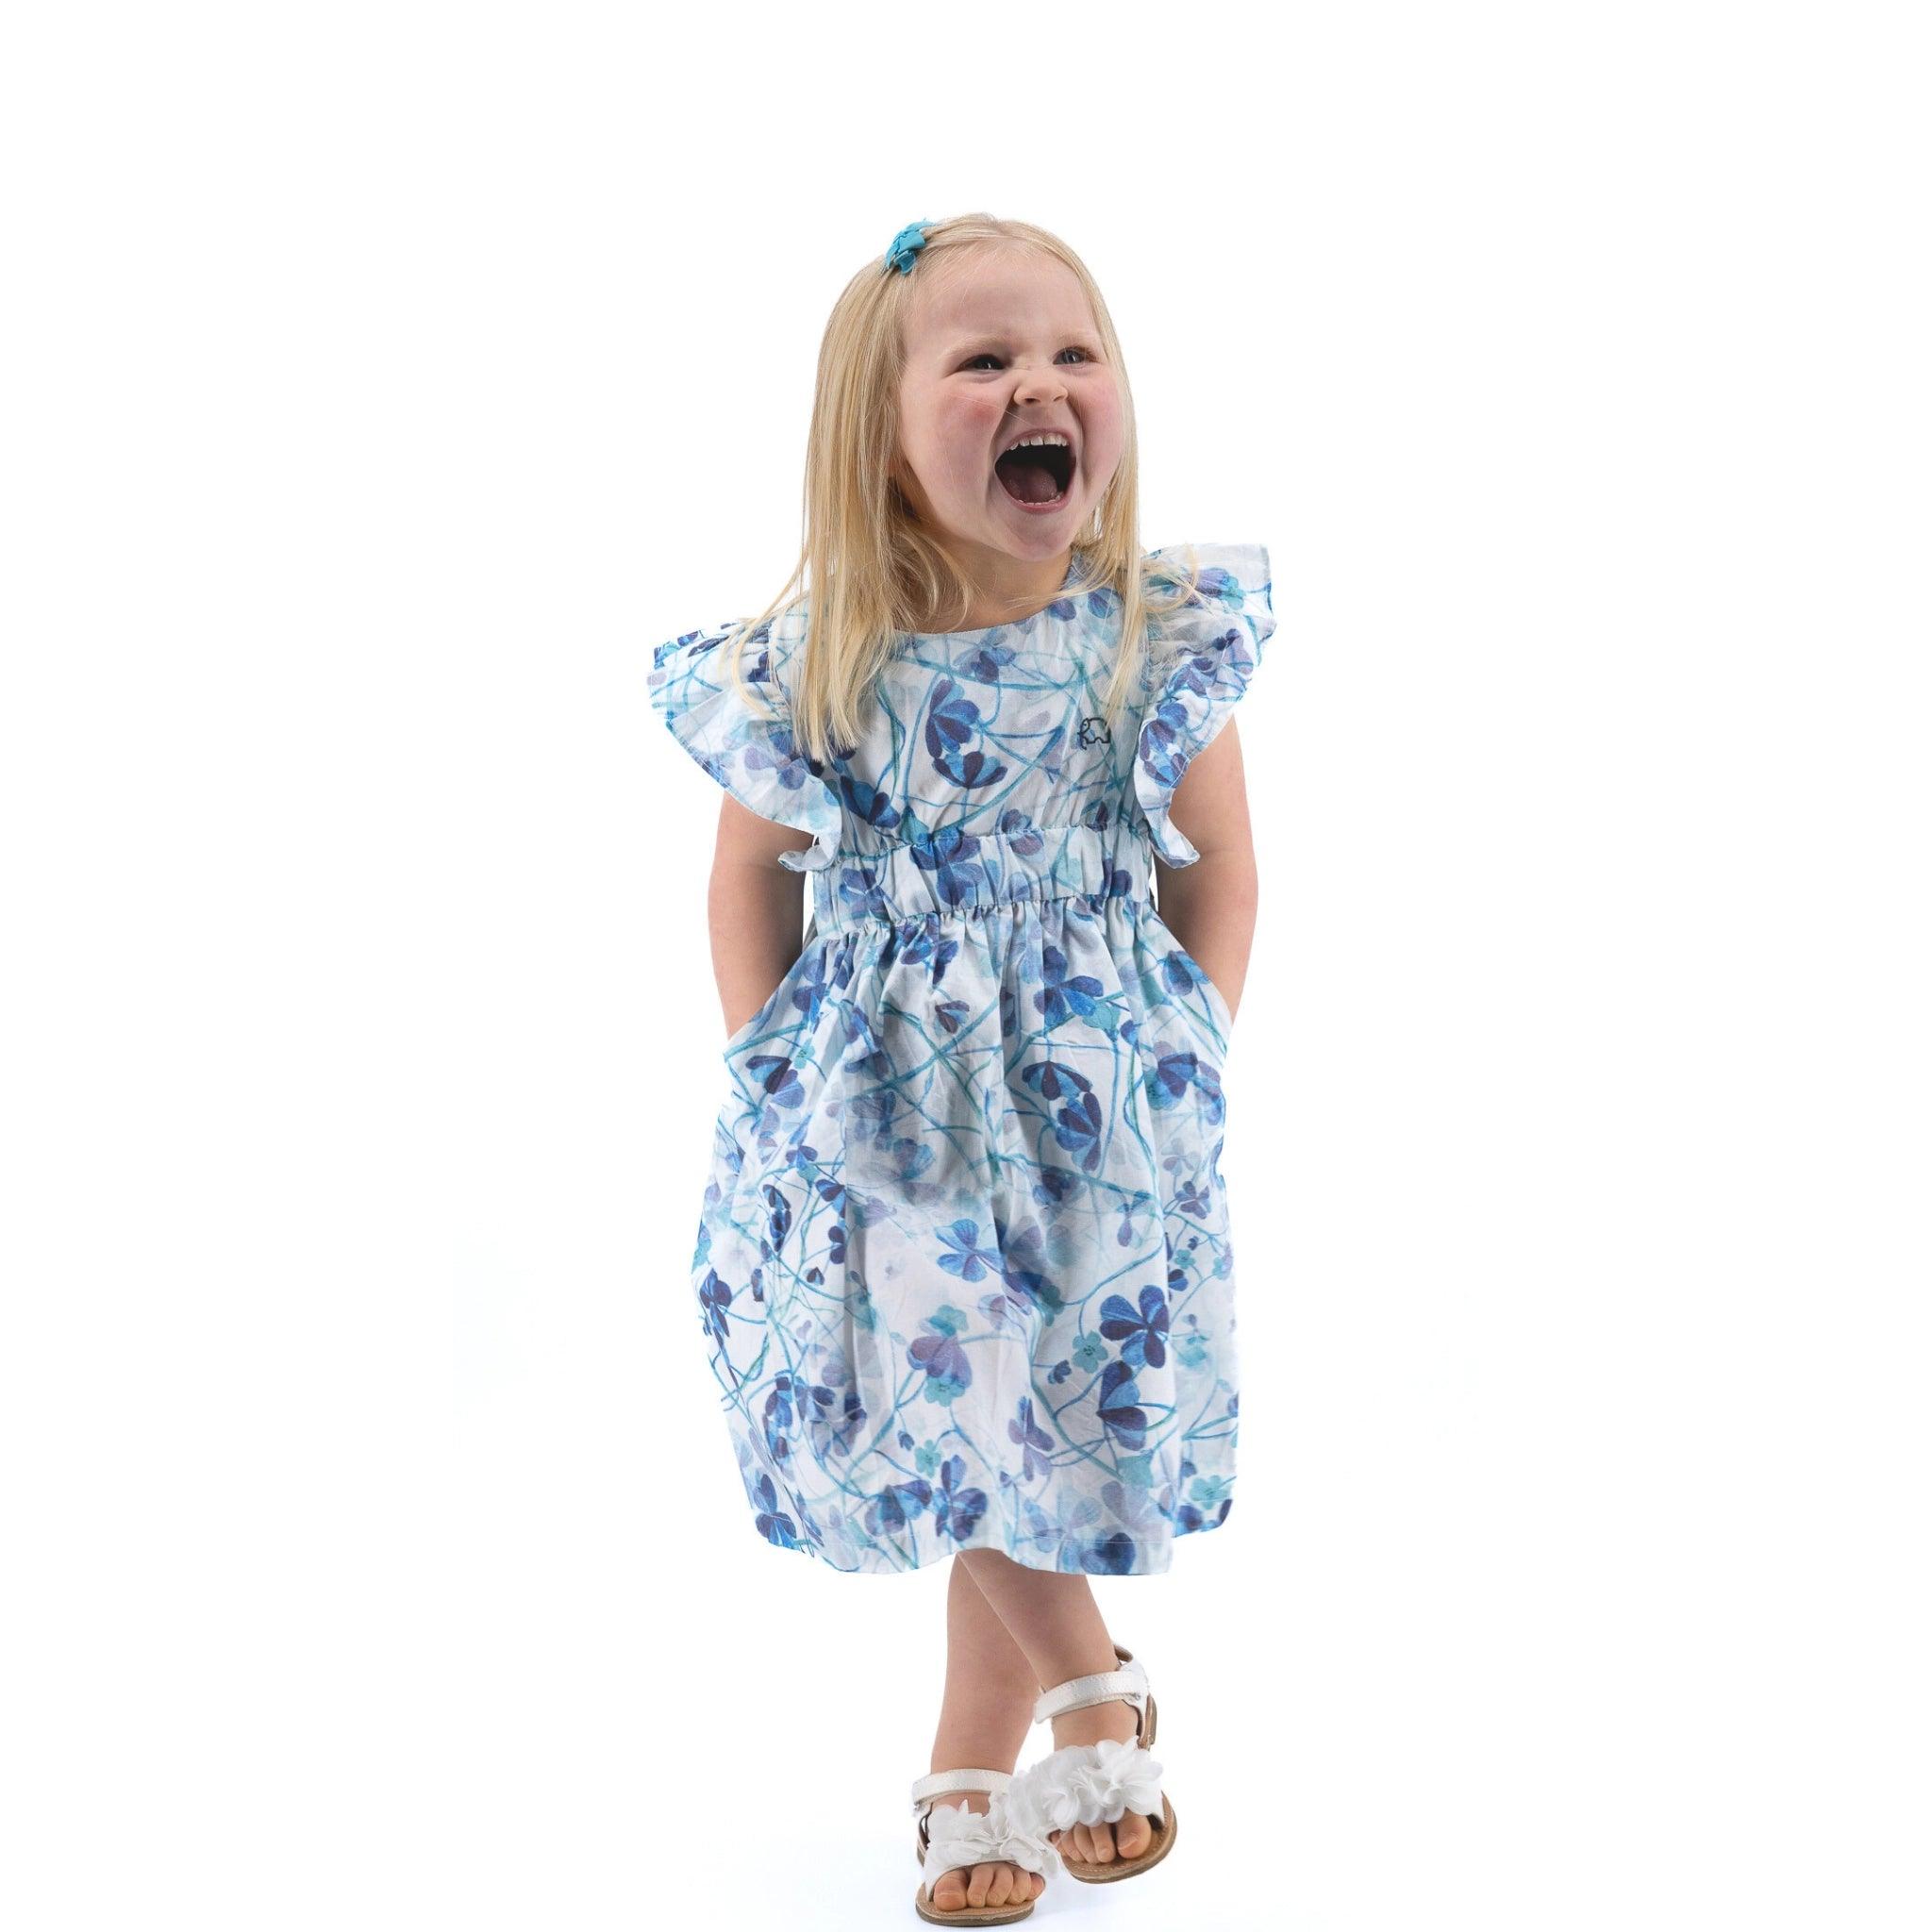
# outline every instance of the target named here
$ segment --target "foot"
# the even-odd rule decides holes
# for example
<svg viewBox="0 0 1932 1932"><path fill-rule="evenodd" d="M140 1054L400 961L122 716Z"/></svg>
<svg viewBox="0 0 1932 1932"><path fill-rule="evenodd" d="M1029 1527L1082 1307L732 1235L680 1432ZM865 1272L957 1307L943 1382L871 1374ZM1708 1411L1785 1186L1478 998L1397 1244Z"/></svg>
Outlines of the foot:
<svg viewBox="0 0 1932 1932"><path fill-rule="evenodd" d="M934 1909L947 1911L971 1907L1015 1905L1039 1897L1044 1889L1045 1877L1007 1862L993 1862L949 1870L931 1882L927 1892ZM990 1795L984 1792L951 1793L935 1800L933 1810L958 1805L983 1815L989 1808Z"/></svg>
<svg viewBox="0 0 1932 1932"><path fill-rule="evenodd" d="M1046 1834L1065 1861L1105 1865L1118 1858L1132 1858L1148 1849L1155 1832L1148 1816L1127 1810L1112 1824L1079 1824ZM1124 1702L1113 1701L1062 1714L1052 1720L1055 1748L1111 1740L1132 1743L1138 1735L1135 1708Z"/></svg>

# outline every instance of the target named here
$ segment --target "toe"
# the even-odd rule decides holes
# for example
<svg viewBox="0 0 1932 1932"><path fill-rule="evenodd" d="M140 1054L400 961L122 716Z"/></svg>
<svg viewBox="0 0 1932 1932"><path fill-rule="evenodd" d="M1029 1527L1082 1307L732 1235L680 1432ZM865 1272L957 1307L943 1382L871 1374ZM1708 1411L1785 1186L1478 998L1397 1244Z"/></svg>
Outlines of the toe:
<svg viewBox="0 0 1932 1932"><path fill-rule="evenodd" d="M941 1910L958 1910L967 1903L966 1873L955 1867L941 1875L932 1885L930 1894L933 1905Z"/></svg>
<svg viewBox="0 0 1932 1932"><path fill-rule="evenodd" d="M1152 1840L1153 1833L1151 1822L1145 1815L1130 1812L1124 1813L1114 1828L1114 1839L1119 1855L1123 1857L1134 1857L1144 1852Z"/></svg>

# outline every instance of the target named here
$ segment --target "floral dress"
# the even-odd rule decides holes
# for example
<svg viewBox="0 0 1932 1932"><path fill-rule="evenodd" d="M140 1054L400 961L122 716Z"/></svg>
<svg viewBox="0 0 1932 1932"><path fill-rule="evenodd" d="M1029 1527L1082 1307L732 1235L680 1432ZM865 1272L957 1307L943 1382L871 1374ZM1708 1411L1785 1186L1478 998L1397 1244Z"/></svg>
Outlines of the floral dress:
<svg viewBox="0 0 1932 1932"><path fill-rule="evenodd" d="M1200 545L1197 600L1157 623L1139 695L1111 734L1101 711L1120 637L1121 601L1110 589L1074 590L1024 621L970 631L902 634L875 690L864 741L822 766L795 748L787 721L805 619L794 607L742 646L743 675L774 712L759 716L731 687L724 625L658 645L648 680L652 704L698 764L753 811L815 837L778 862L809 874L812 915L802 952L766 1002L723 1046L728 1092L717 1116L691 1272L698 1312L757 1534L847 1571L904 1571L983 1545L1039 1570L1151 1574L1169 1568L1174 1538L1220 1525L1231 1509L1238 1414L1233 1255L1223 1175L1228 1006L1156 911L1153 860L1184 867L1200 856L1168 816L1174 788L1244 692L1274 625L1265 548ZM1150 553L1177 572L1189 552Z"/></svg>

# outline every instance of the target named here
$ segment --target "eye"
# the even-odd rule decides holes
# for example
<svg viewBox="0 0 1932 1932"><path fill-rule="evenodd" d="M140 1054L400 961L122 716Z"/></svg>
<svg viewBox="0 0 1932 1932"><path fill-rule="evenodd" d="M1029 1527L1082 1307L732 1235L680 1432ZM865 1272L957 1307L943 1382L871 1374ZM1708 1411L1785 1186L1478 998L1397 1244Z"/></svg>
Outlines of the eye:
<svg viewBox="0 0 1932 1932"><path fill-rule="evenodd" d="M992 361L996 362L1000 359L996 352L979 352L961 366L965 369L970 369L982 362ZM1070 345L1058 353L1062 355L1073 354L1080 356L1084 360L1092 360L1091 357L1086 349L1077 345Z"/></svg>

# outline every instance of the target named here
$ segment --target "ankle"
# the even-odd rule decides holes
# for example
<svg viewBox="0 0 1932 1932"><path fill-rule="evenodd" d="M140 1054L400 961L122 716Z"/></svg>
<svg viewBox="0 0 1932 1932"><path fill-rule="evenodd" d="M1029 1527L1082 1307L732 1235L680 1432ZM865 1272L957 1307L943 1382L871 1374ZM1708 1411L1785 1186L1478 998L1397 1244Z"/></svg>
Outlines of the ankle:
<svg viewBox="0 0 1932 1932"><path fill-rule="evenodd" d="M1055 1748L1105 1741L1132 1741L1140 1734L1136 1708L1124 1702L1115 1700L1059 1714L1051 1721Z"/></svg>

